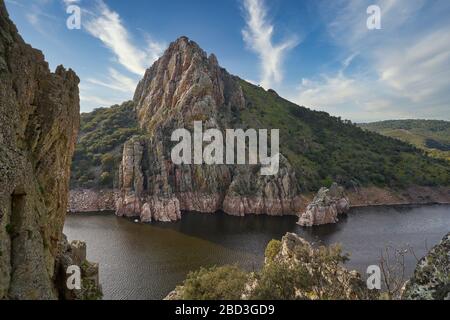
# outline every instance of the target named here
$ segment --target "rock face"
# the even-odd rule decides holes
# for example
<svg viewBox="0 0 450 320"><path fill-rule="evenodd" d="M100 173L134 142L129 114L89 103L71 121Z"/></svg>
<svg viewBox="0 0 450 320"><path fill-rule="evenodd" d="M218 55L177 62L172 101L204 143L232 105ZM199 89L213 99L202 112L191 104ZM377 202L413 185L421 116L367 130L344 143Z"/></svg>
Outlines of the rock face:
<svg viewBox="0 0 450 320"><path fill-rule="evenodd" d="M420 260L416 268L413 276L407 283L401 299L412 300L450 300L450 233L448 233L439 244L434 247L425 257Z"/></svg>
<svg viewBox="0 0 450 320"><path fill-rule="evenodd" d="M78 87L79 79L73 71L67 71L61 66L51 73L42 53L32 48L23 41L14 25L9 19L4 2L0 0L0 7L0 298L21 299L54 299L58 297L57 285L55 281L57 273L56 261L61 248L62 232L68 200L69 176L70 166L79 124L79 100Z"/></svg>
<svg viewBox="0 0 450 320"><path fill-rule="evenodd" d="M321 188L313 200L308 206L305 212L300 217L298 224L302 226L310 226L327 224L338 223L338 216L347 212L350 208L350 204L349 200L345 194L344 189L335 183L329 189L325 188Z"/></svg>
<svg viewBox="0 0 450 320"><path fill-rule="evenodd" d="M286 159L282 156L279 173L274 176L259 176L259 167L247 165L175 165L171 160L171 150L175 143L170 141L172 132L177 129L185 128L193 133L194 121L203 121L203 130L214 128L224 133L227 128L245 128L245 124L239 122L239 112L245 108L246 102L238 80L220 67L214 54L209 56L195 43L184 36L170 45L164 55L148 70L136 90L134 99L138 121L141 128L147 134L143 137L134 137L125 144L119 176L120 192L116 207L118 216L140 216L142 221L172 221L180 219L182 210L211 213L221 210L234 215L257 214L268 214L273 215L294 214L301 208L300 192L295 174Z"/></svg>

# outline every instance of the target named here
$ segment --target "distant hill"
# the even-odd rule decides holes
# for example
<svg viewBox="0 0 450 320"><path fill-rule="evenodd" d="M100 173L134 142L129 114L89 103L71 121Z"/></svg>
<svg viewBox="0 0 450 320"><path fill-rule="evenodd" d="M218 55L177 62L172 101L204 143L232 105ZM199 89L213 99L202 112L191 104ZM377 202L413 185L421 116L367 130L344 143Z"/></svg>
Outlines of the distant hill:
<svg viewBox="0 0 450 320"><path fill-rule="evenodd" d="M446 159L450 161L450 122L438 120L388 120L390 121L373 122L375 123L358 124L361 128L375 132L410 143L421 149L427 151L430 156L437 158Z"/></svg>

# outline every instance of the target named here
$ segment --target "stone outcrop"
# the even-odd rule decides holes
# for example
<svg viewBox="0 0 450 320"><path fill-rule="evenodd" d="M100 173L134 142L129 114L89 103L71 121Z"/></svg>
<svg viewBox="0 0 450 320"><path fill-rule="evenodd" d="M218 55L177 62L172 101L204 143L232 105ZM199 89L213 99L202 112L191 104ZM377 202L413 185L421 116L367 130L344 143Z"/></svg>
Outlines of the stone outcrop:
<svg viewBox="0 0 450 320"><path fill-rule="evenodd" d="M350 208L350 203L343 188L334 183L329 189L325 188L321 188L311 203L307 207L305 212L301 214L298 224L302 226L310 226L328 224L337 223L339 215L346 213Z"/></svg>
<svg viewBox="0 0 450 320"><path fill-rule="evenodd" d="M57 263L68 201L70 165L79 126L79 109L78 78L72 70L66 70L61 66L51 73L42 53L25 43L10 20L3 0L0 0L0 299L55 299L59 297L58 286L55 282L57 271Z"/></svg>
<svg viewBox="0 0 450 320"><path fill-rule="evenodd" d="M272 270L268 276L279 279L287 279L302 278L302 286L295 286L290 299L311 300L323 299L358 300L378 299L379 293L375 290L368 290L366 283L358 272L348 270L341 264L344 257L339 249L328 247L316 247L294 233L287 233L280 241L272 240L267 247L263 270L268 267ZM257 292L261 277L258 272L250 272L243 290L240 294L242 300L260 299L255 292ZM182 285L177 287L165 297L165 300L183 300L185 287ZM273 274L282 272L291 274ZM277 295L275 293L270 299Z"/></svg>
<svg viewBox="0 0 450 320"><path fill-rule="evenodd" d="M329 248L323 247L316 248L304 239L293 233L288 233L282 238L279 250L271 259L266 258L265 263L286 263L294 267L299 264L307 270L307 275L311 277L313 290L315 294L311 295L311 292L305 292L300 288L296 290L296 295L298 299L322 299L326 297L327 299L356 300L375 299L379 293L368 289L366 283L357 271L347 269L341 264L337 264L324 258L323 253ZM250 290L255 284L248 286ZM247 291L246 295L250 294Z"/></svg>
<svg viewBox="0 0 450 320"><path fill-rule="evenodd" d="M419 261L412 277L407 283L404 291L402 295L402 299L411 300L450 300L450 233L448 233L439 244L432 248L430 252L423 258Z"/></svg>
<svg viewBox="0 0 450 320"><path fill-rule="evenodd" d="M144 221L172 221L180 219L182 210L212 213L221 210L234 215L257 214L268 214L272 215L295 214L300 208L300 192L294 171L283 156L279 173L275 176L259 176L257 166L211 165L175 165L171 160L171 150L175 143L170 141L173 130L184 128L192 132L195 121L203 121L203 130L214 128L224 133L227 128L247 128L239 120L239 112L245 108L246 102L238 80L220 67L214 54L209 56L194 42L185 37L181 38L172 43L164 54L146 73L136 90L134 98L139 125L146 135L142 137L135 137L125 144L119 177L120 191L116 207L118 216L139 216Z"/></svg>
<svg viewBox="0 0 450 320"><path fill-rule="evenodd" d="M94 212L109 211L116 211L116 205L117 191L109 189L103 189L99 190L93 189L78 189L74 190L70 190L68 211L72 213Z"/></svg>
<svg viewBox="0 0 450 320"><path fill-rule="evenodd" d="M99 280L99 264L89 262L86 257L86 243L79 241L73 241L69 244L64 234L59 246L59 252L56 264L56 281L61 299L68 300L97 300L102 298L102 289ZM81 274L81 288L69 290L66 284L72 274L67 272L70 266L76 266L80 268Z"/></svg>

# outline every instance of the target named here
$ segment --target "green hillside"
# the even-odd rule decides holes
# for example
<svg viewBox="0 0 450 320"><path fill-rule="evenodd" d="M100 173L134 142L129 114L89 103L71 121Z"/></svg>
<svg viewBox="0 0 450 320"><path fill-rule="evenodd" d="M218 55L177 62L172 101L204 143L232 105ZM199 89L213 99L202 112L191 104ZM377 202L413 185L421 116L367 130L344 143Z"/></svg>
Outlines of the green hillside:
<svg viewBox="0 0 450 320"><path fill-rule="evenodd" d="M303 191L315 191L322 186L330 185L334 180L348 187L356 185L363 186L373 185L384 187L402 188L411 185L424 185L429 186L450 184L450 164L445 161L428 157L425 152L412 145L362 129L352 123L331 116L326 113L314 111L294 104L280 97L272 90L267 91L244 81L240 81L247 104L246 110L236 112L234 116L237 125L247 128L280 128L280 145L281 151L295 168L299 183ZM129 102L116 106L100 109L82 115L80 136L74 159L72 173L72 187L97 188L115 186L123 143L133 135L140 134L134 114L133 103Z"/></svg>
<svg viewBox="0 0 450 320"><path fill-rule="evenodd" d="M304 190L315 190L334 181L350 187L355 183L359 185L370 185L385 186L402 188L411 185L450 185L450 163L425 156L423 151L411 145L392 138L382 136L362 129L351 123L329 115L323 112L319 112L298 106L280 97L272 90L267 91L242 80L241 84L247 101L247 109L241 113L241 121L247 126L253 128L280 128L280 144L281 152L286 155L296 170L300 184Z"/></svg>
<svg viewBox="0 0 450 320"><path fill-rule="evenodd" d="M139 133L137 122L135 116L133 102L129 101L122 104L113 106L109 108L99 108L90 113L85 113L81 114L80 132L73 160L71 174L71 188L113 188L117 180L118 169L122 156L122 146L130 137Z"/></svg>
<svg viewBox="0 0 450 320"><path fill-rule="evenodd" d="M428 152L430 156L450 160L450 122L437 120L391 120L372 123L362 124L358 125L362 128L379 133L383 135L399 139L412 144Z"/></svg>

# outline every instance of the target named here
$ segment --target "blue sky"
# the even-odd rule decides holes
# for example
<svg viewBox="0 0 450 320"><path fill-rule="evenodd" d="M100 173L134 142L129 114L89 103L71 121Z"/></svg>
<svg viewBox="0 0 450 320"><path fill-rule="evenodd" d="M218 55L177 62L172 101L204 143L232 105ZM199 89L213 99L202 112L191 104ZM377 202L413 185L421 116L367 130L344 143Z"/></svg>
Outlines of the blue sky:
<svg viewBox="0 0 450 320"><path fill-rule="evenodd" d="M52 69L61 64L74 69L81 78L80 91L82 112L131 99L136 85L145 71L163 52L170 42L183 35L195 40L207 53L215 53L221 65L231 73L267 88L274 88L281 95L295 103L358 122L388 119L417 118L450 120L450 1L446 0L269 0L126 0L5 0L10 16L27 42L43 51ZM81 30L68 30L66 8L76 4L81 10ZM367 29L367 7L374 4L381 8L381 30Z"/></svg>

